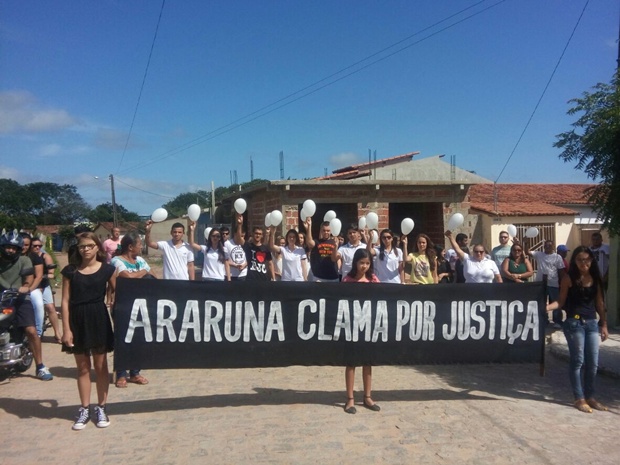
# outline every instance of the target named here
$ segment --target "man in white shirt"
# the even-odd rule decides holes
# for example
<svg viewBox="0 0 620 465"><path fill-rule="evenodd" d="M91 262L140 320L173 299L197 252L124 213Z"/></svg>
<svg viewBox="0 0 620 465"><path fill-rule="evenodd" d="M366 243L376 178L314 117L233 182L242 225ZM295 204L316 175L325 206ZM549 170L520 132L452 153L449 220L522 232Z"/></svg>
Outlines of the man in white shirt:
<svg viewBox="0 0 620 465"><path fill-rule="evenodd" d="M150 220L146 222L146 234L145 241L148 247L155 249L161 250L163 255L163 279L189 280L193 281L195 279L194 254L189 244L183 241L185 229L182 223L173 223L171 230L171 240L155 242L151 240L150 235L153 222Z"/></svg>
<svg viewBox="0 0 620 465"><path fill-rule="evenodd" d="M340 262L340 274L343 278L351 271L353 258L354 254L357 249L365 249L366 245L361 242L361 235L357 225L351 224L347 230L348 242L337 249L334 250L332 254L332 261L337 263Z"/></svg>
<svg viewBox="0 0 620 465"><path fill-rule="evenodd" d="M231 280L234 281L243 281L246 279L248 270L247 265L246 254L242 244L238 244L235 242L233 237L230 237L230 229L227 227L221 227L220 231L222 235L222 241L224 241L224 248L229 257L229 261ZM241 230L243 218L239 219L239 215L236 215L235 233L240 235L242 232Z"/></svg>
<svg viewBox="0 0 620 465"><path fill-rule="evenodd" d="M525 253L529 255L537 261L537 271L535 281L541 281L546 280L547 286L547 295L549 303L557 301L559 296L559 284L562 279L565 272L564 262L561 256L556 253L553 241L548 240L544 241L543 252L530 250L526 244L525 249ZM553 322L556 328L562 324L562 310L553 310Z"/></svg>

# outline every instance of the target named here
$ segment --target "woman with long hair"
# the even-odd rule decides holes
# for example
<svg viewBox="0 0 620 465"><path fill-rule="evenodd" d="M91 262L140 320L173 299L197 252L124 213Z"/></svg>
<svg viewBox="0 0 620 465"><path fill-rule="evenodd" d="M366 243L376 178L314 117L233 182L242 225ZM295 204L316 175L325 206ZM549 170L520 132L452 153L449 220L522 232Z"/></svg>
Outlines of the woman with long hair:
<svg viewBox="0 0 620 465"><path fill-rule="evenodd" d="M343 277L342 282L372 283L376 283L380 282L373 272L373 266L371 254L365 249L359 249L354 252L351 271ZM372 380L372 365L364 365L362 368L362 377L364 393L363 406L368 409L374 411L380 411L380 407L373 400L371 396ZM347 401L344 408L345 413L356 414L354 395L355 371L355 366L347 366L345 369L345 378Z"/></svg>
<svg viewBox="0 0 620 465"><path fill-rule="evenodd" d="M603 283L597 263L591 250L585 246L579 246L573 252L569 265L568 273L564 275L560 283L559 300L547 305L547 312L562 308L566 311L567 317L563 324L563 331L568 344L570 357L569 368L569 377L573 392L575 408L586 413L591 413L593 409L605 411L606 407L594 398L595 390L595 381L598 365L599 344L608 338L606 311L603 295ZM583 383L581 372L583 367Z"/></svg>
<svg viewBox="0 0 620 465"><path fill-rule="evenodd" d="M434 284L438 283L436 254L433 243L428 235L422 233L417 236L412 253L407 254L405 261L411 264L412 268L410 276L410 284ZM402 238L403 251L406 253L408 249L408 240L406 234Z"/></svg>
<svg viewBox="0 0 620 465"><path fill-rule="evenodd" d="M105 410L109 386L109 374L107 360L107 353L113 350L114 339L111 321L106 303L106 295L108 306L112 306L116 284L116 268L106 263L106 254L98 237L93 232L85 232L77 235L77 249L79 256L77 265L68 265L62 271L63 280L62 297L63 351L73 354L75 359L78 371L77 380L81 406L72 429L79 430L85 428L90 418L90 406L91 384L90 376L91 366L95 369L98 404L94 409L96 426L102 428L109 426L110 422Z"/></svg>
<svg viewBox="0 0 620 465"><path fill-rule="evenodd" d="M194 242L194 235L196 223L191 220L188 224L188 240L192 249L196 251L202 251L204 256L202 278L205 281L231 281L229 258L224 247L221 230L214 228L209 232L206 245L200 245Z"/></svg>
<svg viewBox="0 0 620 465"><path fill-rule="evenodd" d="M282 260L282 268L281 281L307 281L307 256L304 248L299 246L299 240L298 233L295 229L291 229L287 232L285 237L286 245L282 246L275 245L275 227L271 226L270 230L269 245L272 254L281 254Z"/></svg>
<svg viewBox="0 0 620 465"><path fill-rule="evenodd" d="M367 239L367 249L373 259L373 264L376 275L380 282L389 283L404 283L404 273L403 254L401 250L394 245L394 233L389 229L383 229L379 235L379 246L373 246L372 241Z"/></svg>
<svg viewBox="0 0 620 465"><path fill-rule="evenodd" d="M146 261L140 256L142 249L142 240L138 232L132 231L124 235L120 242L120 248L116 252L110 263L115 267L117 273L117 277L135 279L139 279L147 277L154 278L150 273L150 267ZM129 369L129 376L126 370L117 370L115 386L118 388L126 388L128 382L140 385L145 385L149 383L148 379L141 375L139 369Z"/></svg>
<svg viewBox="0 0 620 465"><path fill-rule="evenodd" d="M521 283L526 282L533 274L533 269L530 261L527 255L523 251L522 244L518 243L513 244L508 257L503 260L502 267L504 282L511 283Z"/></svg>

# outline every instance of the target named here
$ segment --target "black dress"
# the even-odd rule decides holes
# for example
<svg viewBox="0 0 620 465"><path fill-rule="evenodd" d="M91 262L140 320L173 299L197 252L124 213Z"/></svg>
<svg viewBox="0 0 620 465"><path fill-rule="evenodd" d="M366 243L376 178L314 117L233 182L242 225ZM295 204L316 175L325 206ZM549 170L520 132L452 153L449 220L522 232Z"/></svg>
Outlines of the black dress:
<svg viewBox="0 0 620 465"><path fill-rule="evenodd" d="M74 265L68 265L61 271L62 275L71 281L69 304L69 323L73 336L74 347L63 346L63 351L76 354L101 354L112 351L114 339L111 321L105 302L108 281L115 274L115 266L103 263L97 272L88 275L80 273Z"/></svg>

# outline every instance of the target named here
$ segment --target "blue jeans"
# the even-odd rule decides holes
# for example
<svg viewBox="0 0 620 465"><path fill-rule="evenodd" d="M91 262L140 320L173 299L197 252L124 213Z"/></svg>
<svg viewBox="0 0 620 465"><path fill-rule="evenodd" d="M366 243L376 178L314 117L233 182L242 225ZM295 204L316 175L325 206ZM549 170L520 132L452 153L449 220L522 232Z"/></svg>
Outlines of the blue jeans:
<svg viewBox="0 0 620 465"><path fill-rule="evenodd" d="M117 379L121 377L123 377L127 378L127 371L125 370L119 370L121 371L117 371L116 374ZM132 377L139 375L140 371L141 370L129 370L129 376Z"/></svg>
<svg viewBox="0 0 620 465"><path fill-rule="evenodd" d="M569 369L569 376L575 400L584 399L591 399L594 395L594 386L598 365L598 361L600 337L597 319L576 319L571 317L566 319L563 325L563 330L568 344L570 356ZM581 372L583 366L584 372L584 381L582 386Z"/></svg>

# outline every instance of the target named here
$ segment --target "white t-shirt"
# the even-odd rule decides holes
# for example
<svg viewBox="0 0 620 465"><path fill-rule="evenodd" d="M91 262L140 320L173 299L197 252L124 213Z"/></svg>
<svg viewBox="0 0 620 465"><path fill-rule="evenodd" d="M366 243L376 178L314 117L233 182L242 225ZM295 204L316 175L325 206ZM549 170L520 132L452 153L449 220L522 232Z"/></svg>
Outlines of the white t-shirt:
<svg viewBox="0 0 620 465"><path fill-rule="evenodd" d="M292 252L287 246L280 247L282 262L282 273L281 281L304 281L303 270L302 271L301 261L307 259L306 252L302 247L296 246Z"/></svg>
<svg viewBox="0 0 620 465"><path fill-rule="evenodd" d="M373 259L374 273L381 283L401 283L399 268L399 266L403 261L403 252L398 248L393 247L389 253L385 251L384 259L380 260L380 247L374 247L376 254Z"/></svg>
<svg viewBox="0 0 620 465"><path fill-rule="evenodd" d="M163 257L163 278L168 279L189 280L188 264L194 262L194 255L192 250L189 245L184 241L180 247L175 247L172 242L172 239L167 241L157 241L158 249L162 251Z"/></svg>
<svg viewBox="0 0 620 465"><path fill-rule="evenodd" d="M540 251L534 251L530 253L537 262L538 266L538 272L537 270L535 281L543 281L543 275L547 275L547 286L552 287L559 288L559 279L558 270L565 268L562 257L556 253L547 254Z"/></svg>
<svg viewBox="0 0 620 465"><path fill-rule="evenodd" d="M599 269L601 277L603 277L607 273L609 265L610 251L609 245L605 244L601 244L601 246L597 248L591 247L590 248L597 262Z"/></svg>
<svg viewBox="0 0 620 465"><path fill-rule="evenodd" d="M360 243L356 246L347 243L340 247L338 250L341 256L341 268L340 272L343 277L347 275L351 271L352 267L353 257L355 253L358 249L366 249L366 244Z"/></svg>
<svg viewBox="0 0 620 465"><path fill-rule="evenodd" d="M495 275L500 275L499 270L495 262L486 256L480 261L473 260L468 254L464 254L463 267L463 272L466 283L492 283L494 279Z"/></svg>
<svg viewBox="0 0 620 465"><path fill-rule="evenodd" d="M246 263L246 255L244 250L242 246L236 244L231 238L225 242L224 247L232 263L239 265ZM242 278L247 276L247 266L242 269L241 271L237 268L231 266L230 271L231 277L235 278Z"/></svg>
<svg viewBox="0 0 620 465"><path fill-rule="evenodd" d="M221 263L219 254L217 250L211 249L208 252L205 244L200 246L204 256L202 275L203 278L225 281L226 277L225 265L222 261ZM228 254L224 250L225 259L228 260Z"/></svg>

